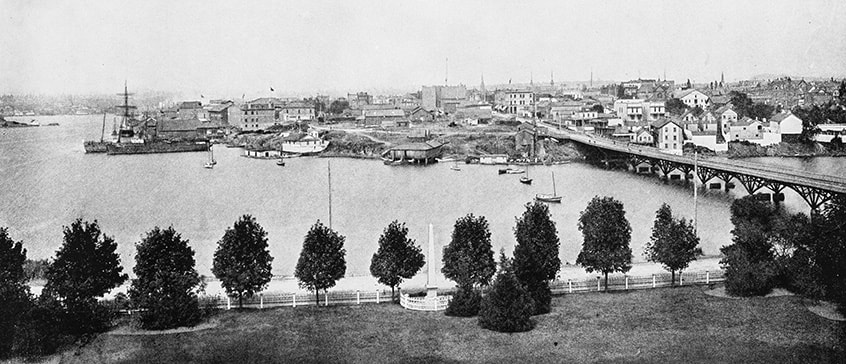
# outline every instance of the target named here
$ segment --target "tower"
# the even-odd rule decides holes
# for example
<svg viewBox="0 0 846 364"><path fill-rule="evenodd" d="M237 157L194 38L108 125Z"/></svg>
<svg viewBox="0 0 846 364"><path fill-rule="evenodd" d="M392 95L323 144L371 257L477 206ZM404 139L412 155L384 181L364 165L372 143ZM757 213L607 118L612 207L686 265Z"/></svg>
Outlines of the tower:
<svg viewBox="0 0 846 364"><path fill-rule="evenodd" d="M481 77L480 92L482 97L482 101L486 101L486 90L484 80L484 76L482 72Z"/></svg>

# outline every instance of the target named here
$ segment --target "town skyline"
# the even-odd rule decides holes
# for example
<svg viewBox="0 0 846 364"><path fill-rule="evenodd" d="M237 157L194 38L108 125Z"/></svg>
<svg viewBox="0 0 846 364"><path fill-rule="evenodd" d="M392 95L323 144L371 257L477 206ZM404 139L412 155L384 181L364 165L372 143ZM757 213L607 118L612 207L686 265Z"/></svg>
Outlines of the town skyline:
<svg viewBox="0 0 846 364"><path fill-rule="evenodd" d="M0 94L112 94L126 80L134 90L169 91L185 96L231 97L293 96L315 94L339 95L360 90L394 92L419 90L422 85L462 84L476 87L484 76L485 84L563 83L657 78L704 83L724 78L730 82L765 75L834 78L846 76L846 38L846 21L835 16L846 11L846 5L829 0L798 4L753 2L740 5L717 1L706 7L662 1L637 2L567 3L532 2L523 6L469 2L456 4L437 2L395 4L370 2L257 4L185 3L97 3L83 8L62 4L3 1L0 5L9 20L0 25L0 46L9 56L0 60Z"/></svg>

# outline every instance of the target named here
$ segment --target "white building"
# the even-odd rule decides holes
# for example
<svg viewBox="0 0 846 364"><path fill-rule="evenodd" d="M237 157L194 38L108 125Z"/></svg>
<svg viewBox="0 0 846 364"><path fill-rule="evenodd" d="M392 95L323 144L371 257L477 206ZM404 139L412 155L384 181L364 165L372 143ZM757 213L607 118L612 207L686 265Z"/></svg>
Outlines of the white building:
<svg viewBox="0 0 846 364"><path fill-rule="evenodd" d="M698 107L704 109L710 106L710 98L706 95L698 90L692 89L681 91L681 92L675 96L680 99L684 104L691 108Z"/></svg>
<svg viewBox="0 0 846 364"><path fill-rule="evenodd" d="M659 149L668 153L682 155L682 148L684 141L684 134L682 126L672 120L668 119L657 125L658 137L657 145Z"/></svg>

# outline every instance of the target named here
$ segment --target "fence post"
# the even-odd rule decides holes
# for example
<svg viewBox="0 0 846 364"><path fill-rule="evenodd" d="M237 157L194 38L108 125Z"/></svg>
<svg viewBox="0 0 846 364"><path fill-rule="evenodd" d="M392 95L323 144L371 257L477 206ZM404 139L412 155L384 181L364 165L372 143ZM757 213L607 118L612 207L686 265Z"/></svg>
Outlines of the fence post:
<svg viewBox="0 0 846 364"><path fill-rule="evenodd" d="M231 308L231 300L229 296L227 296L227 310L230 310Z"/></svg>
<svg viewBox="0 0 846 364"><path fill-rule="evenodd" d="M600 291L600 277L597 277L597 291Z"/></svg>
<svg viewBox="0 0 846 364"><path fill-rule="evenodd" d="M680 286L684 285L683 284L683 280L682 271L679 272Z"/></svg>
<svg viewBox="0 0 846 364"><path fill-rule="evenodd" d="M380 294L378 289L376 292L376 302L377 304L380 303Z"/></svg>
<svg viewBox="0 0 846 364"><path fill-rule="evenodd" d="M296 302L296 293L294 293L292 297L293 307L296 307L297 303Z"/></svg>
<svg viewBox="0 0 846 364"><path fill-rule="evenodd" d="M260 293L260 309L263 309L263 293Z"/></svg>
<svg viewBox="0 0 846 364"><path fill-rule="evenodd" d="M324 300L325 304L326 305L323 305L328 307L328 290L325 290L324 298L325 298Z"/></svg>
<svg viewBox="0 0 846 364"><path fill-rule="evenodd" d="M357 303L355 304L359 305L361 304L360 299L360 292L358 289L356 292L356 298L357 296L356 301Z"/></svg>
<svg viewBox="0 0 846 364"><path fill-rule="evenodd" d="M655 288L656 286L656 279L655 274L652 274L652 288Z"/></svg>
<svg viewBox="0 0 846 364"><path fill-rule="evenodd" d="M573 292L572 289L572 282L569 278L568 281L568 290L569 292L567 293L571 293Z"/></svg>
<svg viewBox="0 0 846 364"><path fill-rule="evenodd" d="M625 289L628 290L629 288L628 284L629 278L627 274L625 277Z"/></svg>
<svg viewBox="0 0 846 364"><path fill-rule="evenodd" d="M710 282L709 271L706 271L706 284L710 284Z"/></svg>

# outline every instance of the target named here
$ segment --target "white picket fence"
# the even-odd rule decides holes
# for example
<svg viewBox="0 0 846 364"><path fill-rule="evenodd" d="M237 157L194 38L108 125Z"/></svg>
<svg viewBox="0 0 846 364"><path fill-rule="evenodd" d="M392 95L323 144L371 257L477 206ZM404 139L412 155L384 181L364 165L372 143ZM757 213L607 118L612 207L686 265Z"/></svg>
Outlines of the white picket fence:
<svg viewBox="0 0 846 364"><path fill-rule="evenodd" d="M421 311L438 311L445 310L452 298L451 295L431 297L411 297L406 293L402 293L400 296L400 305L407 309Z"/></svg>
<svg viewBox="0 0 846 364"><path fill-rule="evenodd" d="M317 302L313 293L280 293L262 293L243 300L244 307L256 308L312 306ZM320 304L325 305L358 305L366 303L391 303L391 290L377 290L375 291L330 291L326 293L320 293ZM649 289L668 287L672 285L671 273L661 273L642 276L617 275L609 276L608 285L608 291L615 291ZM553 295L595 292L605 290L603 276L579 280L557 280L550 283L550 288ZM425 297L412 297L407 293L398 291L401 303L405 302L402 307L415 307L421 310L444 310L456 289L439 290L438 303L427 302ZM680 272L676 274L675 284L680 286L695 285L707 285L723 282L725 278L725 272L721 270L700 272ZM230 309L238 306L238 300L223 296L208 296L203 298L206 303L222 308Z"/></svg>

